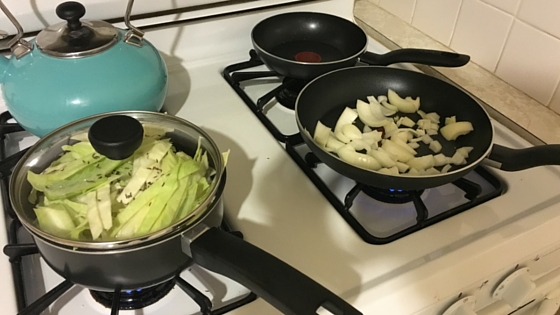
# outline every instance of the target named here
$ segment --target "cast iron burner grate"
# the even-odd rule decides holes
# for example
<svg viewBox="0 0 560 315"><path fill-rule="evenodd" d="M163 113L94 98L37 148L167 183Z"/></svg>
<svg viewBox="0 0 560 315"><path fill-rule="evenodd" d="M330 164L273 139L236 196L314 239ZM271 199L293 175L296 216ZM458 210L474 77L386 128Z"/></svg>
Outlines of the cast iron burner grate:
<svg viewBox="0 0 560 315"><path fill-rule="evenodd" d="M259 98L254 102L240 86L240 82L262 78L266 78L270 77L277 78L282 76L273 71L239 71L260 66L264 64L259 58L254 50L251 49L249 53L250 59L247 61L228 66L224 70L223 75L226 80L249 107L258 118L279 142L285 142L292 137L297 135L289 135L282 133L278 127L274 125L263 110L265 105L270 102L275 96L279 103L288 108L295 109L295 102L300 91L308 82L286 77L282 79L282 83Z"/></svg>
<svg viewBox="0 0 560 315"><path fill-rule="evenodd" d="M240 82L265 77L279 76L276 72L268 71L247 72L243 70L264 65L252 49L249 53L250 60L227 66L224 70L223 75L225 79L274 137L280 142L284 143L287 152L335 209L365 242L372 244L387 244L408 235L467 210L498 196L505 192L506 186L504 182L481 166L476 167L471 173L475 174L483 183L466 178L462 178L450 184L464 193L461 198L466 200L458 205L451 206L443 211L436 214L431 214L431 209L422 198L424 190L416 191L399 192L397 188L392 191L375 189L358 182L341 197L336 194L325 182L317 172L317 167L321 162L309 149L299 133L288 135L281 133L277 127L263 112L263 106L281 90L285 89L285 81L280 85L264 95L254 102L240 86ZM388 235L378 235L371 232L365 225L353 212L353 205L357 198L362 192L373 199L386 203L392 203L412 206L416 215L414 224L410 225ZM481 188L482 183L486 189Z"/></svg>
<svg viewBox="0 0 560 315"><path fill-rule="evenodd" d="M4 254L8 256L11 264L18 311L18 315L36 315L43 312L61 296L75 285L68 280L65 280L30 304L26 301L25 288L23 277L24 272L22 262L24 256L39 254L37 246L33 243L21 243L18 239L18 231L23 228L15 213L9 200L9 175L13 167L27 150L20 151L6 158L6 135L25 130L16 123L7 123L12 118L8 111L0 115L0 158L4 161L9 160L14 163L5 163L6 167L0 169L0 190L4 210L7 215L8 244L3 249ZM111 315L117 315L122 310L139 309L156 302L163 297L176 285L199 306L202 315L218 315L225 314L255 300L257 296L252 292L241 298L217 309L213 309L212 301L204 294L179 276L162 284L140 290L128 291L123 292L117 287L113 293L91 291L93 298L103 305L111 309ZM242 238L242 232L233 231L225 220L221 224L222 229ZM148 298L143 301L139 298Z"/></svg>

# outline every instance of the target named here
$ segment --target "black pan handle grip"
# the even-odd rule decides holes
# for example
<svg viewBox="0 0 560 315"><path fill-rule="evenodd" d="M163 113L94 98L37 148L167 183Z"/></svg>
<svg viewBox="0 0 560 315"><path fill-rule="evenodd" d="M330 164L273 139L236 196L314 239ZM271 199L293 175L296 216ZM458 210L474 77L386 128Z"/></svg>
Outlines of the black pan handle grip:
<svg viewBox="0 0 560 315"><path fill-rule="evenodd" d="M528 169L534 167L548 165L560 165L560 145L556 144L548 145L543 145L521 149L514 149L502 146L503 145L493 144L492 150L488 158L493 161L500 163L502 165L498 168L505 171L518 171Z"/></svg>
<svg viewBox="0 0 560 315"><path fill-rule="evenodd" d="M310 278L284 262L253 245L215 227L208 230L199 236L190 244L190 248L193 260L201 266L215 272L225 275L243 285L285 314L292 315L317 315L317 310L321 307L336 315L360 315L363 314L339 297Z"/></svg>
<svg viewBox="0 0 560 315"><path fill-rule="evenodd" d="M360 56L360 61L372 65L386 66L387 65L404 62L409 63L423 64L432 66L449 67L459 67L467 64L470 60L470 56L456 53L443 51L422 49L404 48L406 49L397 49L384 54L377 54L370 52L366 52Z"/></svg>

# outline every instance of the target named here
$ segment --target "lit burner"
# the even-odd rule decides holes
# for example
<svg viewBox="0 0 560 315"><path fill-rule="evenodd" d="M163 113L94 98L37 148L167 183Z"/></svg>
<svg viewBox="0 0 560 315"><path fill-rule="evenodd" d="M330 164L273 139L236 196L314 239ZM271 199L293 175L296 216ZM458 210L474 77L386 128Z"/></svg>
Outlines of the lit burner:
<svg viewBox="0 0 560 315"><path fill-rule="evenodd" d="M158 301L166 295L167 295L176 283L172 280L152 287L122 291L119 298L119 310L128 310L141 309ZM99 303L108 308L112 308L113 304L114 293L110 292L103 292L90 290L92 297Z"/></svg>
<svg viewBox="0 0 560 315"><path fill-rule="evenodd" d="M376 200L387 203L400 204L412 202L413 194L416 191L409 191L398 189L385 189L377 188L369 186L363 186L362 191L367 195ZM419 195L421 195L422 191L419 191Z"/></svg>

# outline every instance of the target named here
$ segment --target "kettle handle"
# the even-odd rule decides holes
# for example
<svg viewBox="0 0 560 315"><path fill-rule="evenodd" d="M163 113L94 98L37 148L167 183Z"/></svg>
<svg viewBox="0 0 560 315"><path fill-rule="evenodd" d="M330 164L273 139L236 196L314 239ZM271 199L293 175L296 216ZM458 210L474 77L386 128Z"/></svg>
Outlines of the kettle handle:
<svg viewBox="0 0 560 315"><path fill-rule="evenodd" d="M22 27L15 17L8 9L1 0L0 1L0 8L17 30L17 34L9 41L8 45L11 50L13 55L18 59L29 53L33 50L33 46L34 45L23 39L24 32Z"/></svg>
<svg viewBox="0 0 560 315"><path fill-rule="evenodd" d="M142 46L143 36L144 36L144 32L132 25L130 19L131 14L134 0L129 0L125 14L124 19L125 24L129 29L125 36L124 42L131 45L135 46L140 47Z"/></svg>

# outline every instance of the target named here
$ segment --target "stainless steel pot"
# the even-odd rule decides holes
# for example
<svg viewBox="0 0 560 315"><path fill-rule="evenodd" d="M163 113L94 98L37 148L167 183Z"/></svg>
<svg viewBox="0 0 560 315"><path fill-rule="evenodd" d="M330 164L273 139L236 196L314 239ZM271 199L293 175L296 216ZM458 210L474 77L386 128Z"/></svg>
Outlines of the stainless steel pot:
<svg viewBox="0 0 560 315"><path fill-rule="evenodd" d="M101 291L127 290L152 286L172 278L193 262L215 272L220 273L244 285L285 314L316 314L318 308L322 307L334 314L361 314L348 303L294 268L262 250L218 228L223 218L222 195L226 179L222 156L216 144L203 130L189 122L173 116L150 112L128 111L98 115L85 118L61 127L43 138L26 153L15 167L10 183L10 199L17 215L24 226L32 235L44 260L60 275L78 285ZM62 145L73 143L72 136L87 131L94 122L116 115L131 116L143 124L154 124L173 130L166 133L177 149L193 155L200 138L202 148L207 152L210 166L216 170L210 188L210 194L190 215L158 231L136 238L111 241L81 241L62 238L44 231L38 227L32 204L27 200L32 187L27 180L27 171L38 172L46 168L62 151Z"/></svg>

